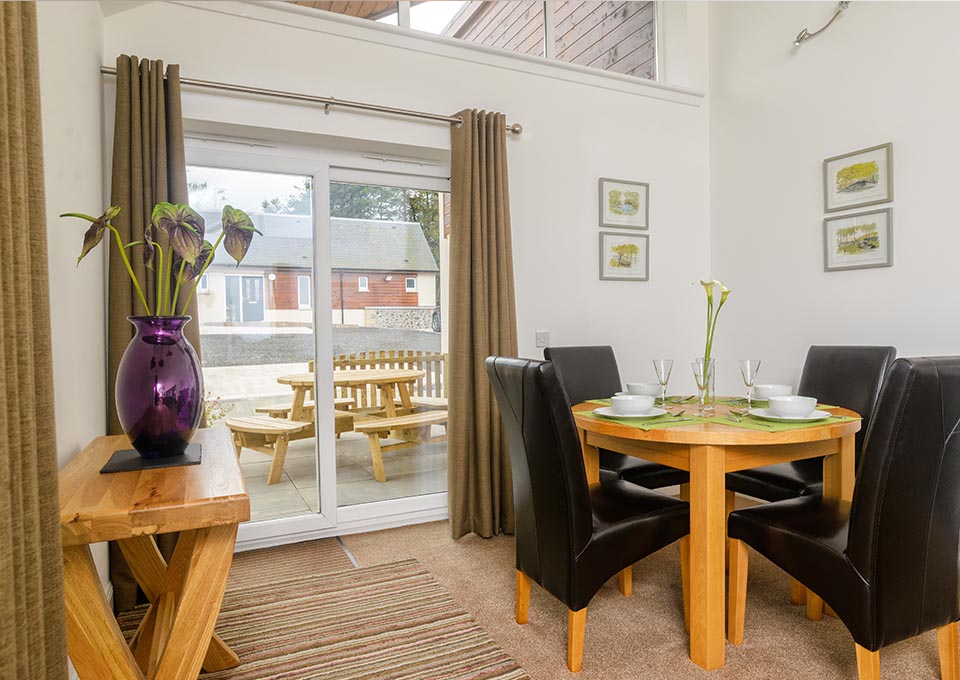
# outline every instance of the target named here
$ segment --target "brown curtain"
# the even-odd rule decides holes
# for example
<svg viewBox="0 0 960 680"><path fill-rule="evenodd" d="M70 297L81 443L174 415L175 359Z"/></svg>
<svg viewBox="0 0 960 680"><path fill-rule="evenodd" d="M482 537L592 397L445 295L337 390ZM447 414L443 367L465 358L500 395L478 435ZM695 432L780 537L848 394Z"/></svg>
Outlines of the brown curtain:
<svg viewBox="0 0 960 680"><path fill-rule="evenodd" d="M0 262L0 363L3 383L0 387L0 609L4 618L0 631L0 678L63 679L67 674L64 600L59 517L58 474L54 424L43 168L41 139L36 8L33 2L0 3Z"/></svg>
<svg viewBox="0 0 960 680"><path fill-rule="evenodd" d="M154 204L158 202L188 203L179 73L179 65L164 66L162 61L139 59L135 56L122 55L117 58L116 102L111 195L111 205L121 206L121 213L111 221L125 242L141 240L148 225ZM115 378L120 359L134 331L126 317L145 313L116 248L111 248L109 258L108 331L108 434L122 434L115 406ZM114 590L114 604L117 611L129 610L136 604L137 585L117 546L110 544L110 569ZM136 248L130 261L144 289L149 304L154 307L156 299L156 276L147 270ZM194 320L186 326L185 334L199 355L200 351L196 300L195 296L187 312ZM169 558L176 535L158 536L161 551Z"/></svg>
<svg viewBox="0 0 960 680"><path fill-rule="evenodd" d="M484 359L490 355L517 356L517 336L506 149L506 123L504 114L466 110L459 113L465 122L452 130L450 269L450 402L448 446L448 498L452 533L455 539L472 532L485 537L514 531L514 515L509 458L498 412L484 368Z"/></svg>

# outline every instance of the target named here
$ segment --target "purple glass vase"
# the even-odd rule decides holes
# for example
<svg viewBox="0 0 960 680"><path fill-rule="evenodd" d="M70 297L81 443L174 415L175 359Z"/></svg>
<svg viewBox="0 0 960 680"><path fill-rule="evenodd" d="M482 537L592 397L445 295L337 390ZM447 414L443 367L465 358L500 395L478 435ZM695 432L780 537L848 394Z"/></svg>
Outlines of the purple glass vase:
<svg viewBox="0 0 960 680"><path fill-rule="evenodd" d="M190 320L191 316L132 316L127 319L135 326L136 334L127 347L119 364L116 380L116 404L120 423L135 449L146 459L182 455L195 433L200 422L204 403L203 379L199 359L193 348L181 331Z"/></svg>

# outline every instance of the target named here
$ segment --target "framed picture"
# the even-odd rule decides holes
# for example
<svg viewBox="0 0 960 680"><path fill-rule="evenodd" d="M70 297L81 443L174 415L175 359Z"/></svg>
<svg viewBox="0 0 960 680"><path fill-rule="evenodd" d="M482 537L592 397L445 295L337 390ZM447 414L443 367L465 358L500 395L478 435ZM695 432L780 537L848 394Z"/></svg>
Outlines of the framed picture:
<svg viewBox="0 0 960 680"><path fill-rule="evenodd" d="M645 183L624 181L605 178L600 178L599 183L600 208L599 213L599 223L601 227L629 228L634 229L647 229L649 214L649 184Z"/></svg>
<svg viewBox="0 0 960 680"><path fill-rule="evenodd" d="M832 212L888 202L893 199L893 180L892 143L877 146L826 159L823 163L824 173L824 190L825 212Z"/></svg>
<svg viewBox="0 0 960 680"><path fill-rule="evenodd" d="M829 218L824 219L824 263L825 271L832 271L892 266L893 256L892 225L892 208Z"/></svg>
<svg viewBox="0 0 960 680"><path fill-rule="evenodd" d="M648 281L649 276L649 258L648 235L633 235L608 232L601 232L599 248L600 252L600 280Z"/></svg>

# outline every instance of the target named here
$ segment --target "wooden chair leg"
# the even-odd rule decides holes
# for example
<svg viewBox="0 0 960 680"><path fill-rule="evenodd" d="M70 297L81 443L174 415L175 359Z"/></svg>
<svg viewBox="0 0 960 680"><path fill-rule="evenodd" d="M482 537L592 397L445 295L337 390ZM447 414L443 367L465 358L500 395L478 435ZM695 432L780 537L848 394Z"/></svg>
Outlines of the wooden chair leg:
<svg viewBox="0 0 960 680"><path fill-rule="evenodd" d="M806 600L806 587L796 579L791 578L791 583L790 600L792 604L799 605L805 604Z"/></svg>
<svg viewBox="0 0 960 680"><path fill-rule="evenodd" d="M683 609L685 630L689 635L690 629L690 539L688 535L680 539L681 573L681 578Z"/></svg>
<svg viewBox="0 0 960 680"><path fill-rule="evenodd" d="M379 482L387 482L383 461L381 445L380 446L379 434L373 433L368 435L370 444L372 462L374 469L374 477Z"/></svg>
<svg viewBox="0 0 960 680"><path fill-rule="evenodd" d="M688 535L680 539L681 573L681 578L683 605L685 632L690 633L690 539ZM690 501L690 483L679 484L679 498L686 501Z"/></svg>
<svg viewBox="0 0 960 680"><path fill-rule="evenodd" d="M941 673L941 680L960 680L960 640L958 640L958 623L956 622L937 628L940 667Z"/></svg>
<svg viewBox="0 0 960 680"><path fill-rule="evenodd" d="M748 552L747 545L742 541L734 539L728 539L728 562L729 566L728 583L728 614L727 637L732 644L739 645L743 643L748 569Z"/></svg>
<svg viewBox="0 0 960 680"><path fill-rule="evenodd" d="M582 668L584 639L587 608L585 607L578 611L568 610L568 634L567 667L572 672L579 672Z"/></svg>
<svg viewBox="0 0 960 680"><path fill-rule="evenodd" d="M281 434L276 437L274 445L273 458L270 469L267 482L269 486L282 481L283 469L288 443L288 436L285 434Z"/></svg>
<svg viewBox="0 0 960 680"><path fill-rule="evenodd" d="M823 610L824 604L822 599L818 595L807 589L806 600L806 615L809 620L814 621L821 621L823 614Z"/></svg>
<svg viewBox="0 0 960 680"><path fill-rule="evenodd" d="M531 581L529 577L521 571L517 569L516 574L516 603L515 610L516 622L519 624L526 624L528 620L529 604L531 585Z"/></svg>
<svg viewBox="0 0 960 680"><path fill-rule="evenodd" d="M726 490L725 494L725 498L726 514L728 515L735 510L736 497L736 493L730 490Z"/></svg>
<svg viewBox="0 0 960 680"><path fill-rule="evenodd" d="M620 592L626 597L630 597L632 594L632 566L628 566L618 573L618 587Z"/></svg>
<svg viewBox="0 0 960 680"><path fill-rule="evenodd" d="M856 651L859 680L880 680L880 655L879 651L872 652L856 644Z"/></svg>

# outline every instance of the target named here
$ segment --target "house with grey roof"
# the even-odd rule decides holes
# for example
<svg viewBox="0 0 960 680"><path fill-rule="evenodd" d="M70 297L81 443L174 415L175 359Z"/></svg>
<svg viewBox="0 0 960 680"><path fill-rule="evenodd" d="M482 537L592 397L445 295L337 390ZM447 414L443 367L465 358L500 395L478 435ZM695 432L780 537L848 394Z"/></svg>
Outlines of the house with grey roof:
<svg viewBox="0 0 960 680"><path fill-rule="evenodd" d="M429 328L436 301L436 284L439 268L419 223L339 218L330 218L331 315L334 324ZM199 313L202 324L239 324L308 325L313 322L313 307L316 288L313 277L314 237L311 216L257 213L249 215L263 235L255 237L247 255L239 266L220 247L198 288ZM221 232L220 213L203 211L207 240L215 242Z"/></svg>

